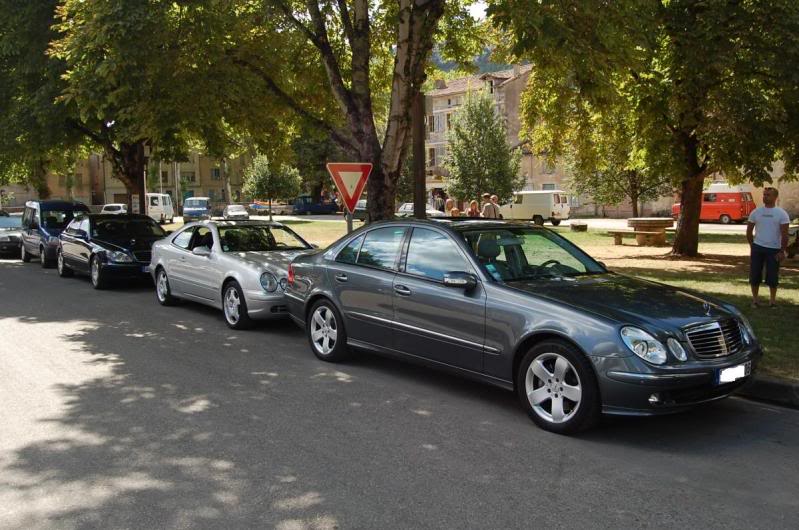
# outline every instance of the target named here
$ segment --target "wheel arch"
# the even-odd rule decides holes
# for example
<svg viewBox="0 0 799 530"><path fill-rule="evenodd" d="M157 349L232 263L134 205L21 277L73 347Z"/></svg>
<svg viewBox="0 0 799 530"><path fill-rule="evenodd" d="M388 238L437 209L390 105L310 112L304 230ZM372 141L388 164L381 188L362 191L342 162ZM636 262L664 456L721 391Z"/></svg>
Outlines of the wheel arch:
<svg viewBox="0 0 799 530"><path fill-rule="evenodd" d="M529 334L522 339L516 347L514 351L512 370L512 376L515 391L518 383L517 379L518 375L518 370L522 360L529 350L536 345L545 341L550 340L561 342L573 347L587 359L589 358L584 349L576 342L568 336L559 331L551 330L540 330Z"/></svg>

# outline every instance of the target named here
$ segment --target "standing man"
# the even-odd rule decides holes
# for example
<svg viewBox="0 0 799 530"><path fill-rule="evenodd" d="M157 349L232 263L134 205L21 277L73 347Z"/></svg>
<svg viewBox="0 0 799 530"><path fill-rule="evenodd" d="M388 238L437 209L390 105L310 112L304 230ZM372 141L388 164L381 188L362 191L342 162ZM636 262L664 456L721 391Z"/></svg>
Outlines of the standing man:
<svg viewBox="0 0 799 530"><path fill-rule="evenodd" d="M488 193L483 193L482 198L483 200L483 204L481 212L481 217L486 218L492 219L496 219L500 218L499 211L499 207L491 201L491 195Z"/></svg>
<svg viewBox="0 0 799 530"><path fill-rule="evenodd" d="M434 209L438 210L439 211L444 212L445 203L440 193L437 193L434 200Z"/></svg>
<svg viewBox="0 0 799 530"><path fill-rule="evenodd" d="M779 264L785 257L788 244L788 228L790 220L786 211L775 205L779 193L775 188L769 187L764 189L763 198L764 205L755 209L749 216L746 235L751 248L750 261L750 280L752 296L752 307L759 307L759 287L762 280L764 265L766 270L765 277L765 283L770 287L770 307L775 307L779 272Z"/></svg>

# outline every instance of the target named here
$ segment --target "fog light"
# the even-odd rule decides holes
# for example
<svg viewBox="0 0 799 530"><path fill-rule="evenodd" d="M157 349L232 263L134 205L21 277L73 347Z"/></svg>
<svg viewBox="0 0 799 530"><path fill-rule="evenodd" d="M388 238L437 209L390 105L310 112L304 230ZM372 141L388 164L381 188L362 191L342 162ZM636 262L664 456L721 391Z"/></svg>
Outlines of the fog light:
<svg viewBox="0 0 799 530"><path fill-rule="evenodd" d="M648 399L649 403L653 405L659 403L660 401L660 397L658 393L653 393L655 394L650 395Z"/></svg>

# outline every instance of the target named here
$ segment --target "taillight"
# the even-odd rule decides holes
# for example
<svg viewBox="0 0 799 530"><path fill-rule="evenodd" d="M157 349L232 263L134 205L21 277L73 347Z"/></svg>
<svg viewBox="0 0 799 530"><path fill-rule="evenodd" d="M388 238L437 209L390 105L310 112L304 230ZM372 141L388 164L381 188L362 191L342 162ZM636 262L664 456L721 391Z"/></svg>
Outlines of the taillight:
<svg viewBox="0 0 799 530"><path fill-rule="evenodd" d="M295 279L295 275L293 267L293 264L289 264L287 280L287 282L289 286L293 286L294 284Z"/></svg>

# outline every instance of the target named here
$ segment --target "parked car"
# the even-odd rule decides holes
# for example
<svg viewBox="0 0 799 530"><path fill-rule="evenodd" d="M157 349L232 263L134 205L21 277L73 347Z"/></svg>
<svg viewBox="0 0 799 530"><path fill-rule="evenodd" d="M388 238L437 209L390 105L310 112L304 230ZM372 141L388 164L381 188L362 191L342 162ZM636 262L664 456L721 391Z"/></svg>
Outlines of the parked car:
<svg viewBox="0 0 799 530"><path fill-rule="evenodd" d="M9 217L10 215L8 212L2 209L0 209L0 217Z"/></svg>
<svg viewBox="0 0 799 530"><path fill-rule="evenodd" d="M367 201L364 199L362 199L357 201L355 209L353 213L353 218L361 221L368 222L370 218L367 209Z"/></svg>
<svg viewBox="0 0 799 530"><path fill-rule="evenodd" d="M288 227L276 222L252 221L207 221L188 225L170 237L154 244L150 270L155 280L157 300L163 305L171 305L178 299L190 300L222 309L228 326L235 329L247 328L257 319L285 317L286 311L284 296L289 261L297 256L314 248Z"/></svg>
<svg viewBox="0 0 799 530"><path fill-rule="evenodd" d="M401 205L396 212L396 217L414 217L414 206L412 202L408 202ZM446 216L446 214L427 205L426 208L426 216L429 218L442 218Z"/></svg>
<svg viewBox="0 0 799 530"><path fill-rule="evenodd" d="M0 212L0 255L13 255L13 257L19 256L20 251L22 228L22 217L18 215L10 216L5 212ZM6 215L1 214L6 213Z"/></svg>
<svg viewBox="0 0 799 530"><path fill-rule="evenodd" d="M740 186L732 187L722 183L715 183L703 192L700 214L700 221L707 222L720 222L724 224L729 224L733 222L745 222L753 210L757 207L751 193ZM677 202L671 207L672 217L677 220L681 211L681 203Z"/></svg>
<svg viewBox="0 0 799 530"><path fill-rule="evenodd" d="M211 218L212 214L212 205L209 197L192 197L184 200L183 209L183 217L184 223L187 223L198 220L206 220Z"/></svg>
<svg viewBox="0 0 799 530"><path fill-rule="evenodd" d="M524 191L514 192L513 202L500 206L500 212L503 219L524 220L531 220L538 225L543 225L546 219L554 226L558 226L562 220L568 219L570 215L570 207L567 193L561 190L545 190L541 191Z"/></svg>
<svg viewBox="0 0 799 530"><path fill-rule="evenodd" d="M171 196L169 194L155 193L147 193L146 196L147 200L146 204L147 208L147 215L157 222L162 223L171 223L174 221L175 213Z"/></svg>
<svg viewBox="0 0 799 530"><path fill-rule="evenodd" d="M57 267L60 277L70 277L76 272L89 275L92 286L96 289L106 289L113 280L148 277L152 243L168 235L160 225L149 216L135 214L89 214L79 216L70 222L59 237L60 243L57 254Z"/></svg>
<svg viewBox="0 0 799 530"><path fill-rule="evenodd" d="M21 257L24 262L28 262L35 257L39 257L41 265L45 268L49 267L55 262L59 241L58 237L61 232L73 219L76 214L83 213L89 213L89 208L84 203L56 200L49 200L45 201L27 201L22 220L22 234Z"/></svg>
<svg viewBox="0 0 799 530"><path fill-rule="evenodd" d="M423 363L515 391L530 418L543 429L569 434L592 426L601 414L648 415L672 412L727 396L748 380L762 354L748 321L733 305L689 291L609 272L603 265L553 231L529 224L476 219L459 221L403 220L368 225L339 240L323 252L295 258L289 270L286 297L292 319L305 328L312 351L321 360L335 362L346 358L350 348L367 350Z"/></svg>
<svg viewBox="0 0 799 530"><path fill-rule="evenodd" d="M226 206L223 211L223 217L227 220L249 220L249 215L246 209L243 205L237 204L232 204Z"/></svg>
<svg viewBox="0 0 799 530"><path fill-rule="evenodd" d="M100 212L102 214L109 214L114 215L127 214L127 205L120 203L111 203L103 206Z"/></svg>
<svg viewBox="0 0 799 530"><path fill-rule="evenodd" d="M260 201L255 201L249 205L250 210L257 213L259 215L268 215L270 212L270 208L273 215L291 215L295 209L292 204L281 202L274 202L270 205L268 202Z"/></svg>
<svg viewBox="0 0 799 530"><path fill-rule="evenodd" d="M320 214L334 214L338 212L338 205L333 201L320 201L308 195L296 197L293 202L293 214L297 215Z"/></svg>

